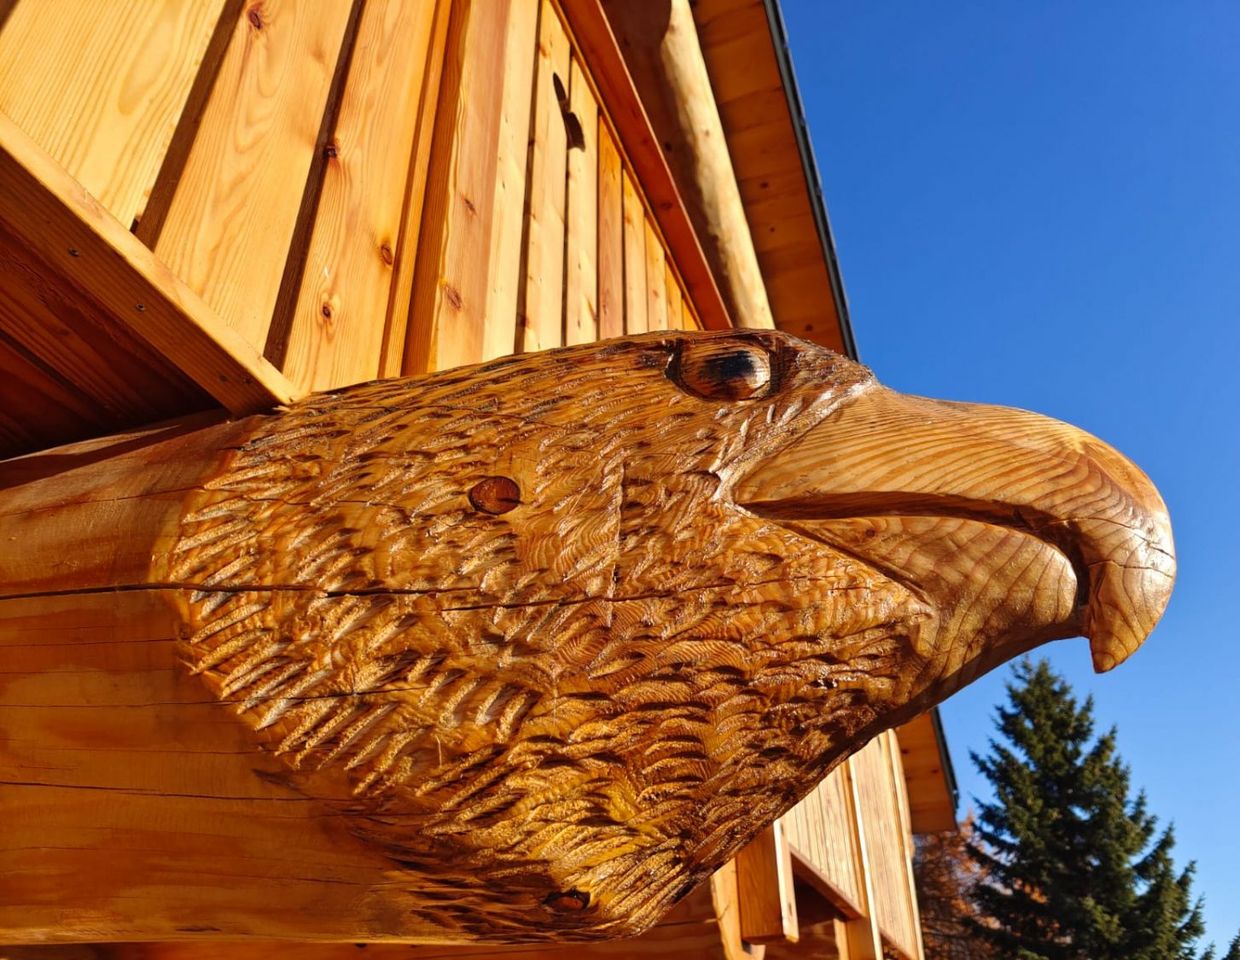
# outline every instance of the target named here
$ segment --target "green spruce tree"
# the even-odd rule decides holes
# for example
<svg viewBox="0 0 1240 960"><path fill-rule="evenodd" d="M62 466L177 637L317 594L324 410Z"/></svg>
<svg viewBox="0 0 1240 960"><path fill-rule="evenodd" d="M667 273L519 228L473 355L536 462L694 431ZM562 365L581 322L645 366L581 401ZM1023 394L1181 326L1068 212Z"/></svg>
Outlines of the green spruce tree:
<svg viewBox="0 0 1240 960"><path fill-rule="evenodd" d="M994 790L994 801L980 804L972 852L985 878L972 893L986 920L975 925L1003 959L1030 960L1206 960L1194 947L1202 932L1200 905L1191 895L1192 866L1177 874L1170 854L1175 840L1169 829L1155 837L1156 821L1148 812L1144 795L1130 796L1129 771L1116 754L1114 729L1095 738L1092 699L1079 705L1066 682L1044 662L1023 662L1015 667L1015 682L1008 684L1009 704L998 709L997 728L1002 740L991 740L989 756L972 758Z"/></svg>

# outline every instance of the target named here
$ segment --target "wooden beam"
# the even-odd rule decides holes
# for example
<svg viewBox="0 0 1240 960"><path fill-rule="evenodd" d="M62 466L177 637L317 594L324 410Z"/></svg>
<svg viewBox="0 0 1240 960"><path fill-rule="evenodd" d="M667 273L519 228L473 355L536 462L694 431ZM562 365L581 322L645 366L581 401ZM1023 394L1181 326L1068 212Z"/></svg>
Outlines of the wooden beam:
<svg viewBox="0 0 1240 960"><path fill-rule="evenodd" d="M740 326L770 329L774 325L758 260L720 117L688 0L660 0L638 4L625 0L604 0L604 6L625 54L625 60L676 181L696 231L734 321Z"/></svg>
<svg viewBox="0 0 1240 960"><path fill-rule="evenodd" d="M598 87L598 101L605 104L624 153L644 191L655 219L707 329L727 329L733 322L702 249L696 231L625 62L600 0L559 0L572 36Z"/></svg>
<svg viewBox="0 0 1240 960"><path fill-rule="evenodd" d="M0 116L0 217L64 282L79 289L121 328L131 331L234 413L245 414L292 401L298 392L260 353L256 347L230 327L82 187L8 118Z"/></svg>

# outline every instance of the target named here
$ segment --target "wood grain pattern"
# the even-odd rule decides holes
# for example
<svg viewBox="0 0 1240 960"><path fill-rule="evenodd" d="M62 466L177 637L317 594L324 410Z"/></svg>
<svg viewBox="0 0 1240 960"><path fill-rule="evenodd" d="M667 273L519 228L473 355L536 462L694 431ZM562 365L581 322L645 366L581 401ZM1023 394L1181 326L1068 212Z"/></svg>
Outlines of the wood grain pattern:
<svg viewBox="0 0 1240 960"><path fill-rule="evenodd" d="M1165 510L1147 479L1107 447L1068 426L1022 413L905 398L878 387L864 367L772 331L725 334L658 333L316 395L276 415L95 445L0 467L0 638L6 653L2 803L15 813L0 841L0 933L6 940L230 937L522 941L607 938L646 929L862 744L1001 662L1049 639L1149 618L1171 548ZM970 513L970 493L991 470L1032 471L1032 451L1042 451L1041 486L1012 485L1022 513ZM1099 596L1081 585L1115 557L1147 573L1144 594ZM932 425L967 440L972 456L909 460L906 452L933 435ZM502 476L520 496L482 509L473 491ZM1075 521L1086 499L1095 518L1121 518L1127 539ZM885 487L933 489L910 516ZM807 449L830 449L811 466Z"/></svg>
<svg viewBox="0 0 1240 960"><path fill-rule="evenodd" d="M646 232L644 208L631 176L626 170L623 177L623 231L625 332L630 334L643 333L648 331L646 268Z"/></svg>
<svg viewBox="0 0 1240 960"><path fill-rule="evenodd" d="M296 393L290 383L262 357L258 350L231 329L195 294L8 118L0 113L0 221L41 262L39 284L81 291L92 310L118 329L149 344L152 349L234 413L250 413L290 401Z"/></svg>
<svg viewBox="0 0 1240 960"><path fill-rule="evenodd" d="M732 326L727 310L655 133L646 114L600 0L559 0L581 59L591 67L593 77L598 86L598 100L605 103L623 155L631 166L647 197L661 234L667 238L669 250L680 270L707 329L726 329Z"/></svg>
<svg viewBox="0 0 1240 960"><path fill-rule="evenodd" d="M300 390L323 390L377 377L393 288L396 257L403 239L401 231L416 133L418 129L436 12L436 3L373 2L364 7L337 118L291 324L283 368L286 375Z"/></svg>
<svg viewBox="0 0 1240 960"><path fill-rule="evenodd" d="M570 144L568 163L567 228L565 278L565 345L588 343L598 339L598 298L599 108L580 61L575 57L570 64L569 109L582 134L580 147Z"/></svg>
<svg viewBox="0 0 1240 960"><path fill-rule="evenodd" d="M512 0L492 0L482 3L454 3L447 37L440 104L437 112L433 153L414 277L409 338L402 367L406 375L479 361L484 351L498 160L497 152L504 99L504 67Z"/></svg>
<svg viewBox="0 0 1240 960"><path fill-rule="evenodd" d="M646 318L648 329L652 331L666 330L670 327L667 302L665 252L661 242L651 223L644 221L645 244Z"/></svg>
<svg viewBox="0 0 1240 960"><path fill-rule="evenodd" d="M566 97L569 83L570 44L557 12L549 0L541 0L536 81L533 106L534 122L530 160L527 225L526 273L520 321L523 329L522 349L529 351L563 346L563 302L565 214L567 168L567 139L561 101L561 90Z"/></svg>
<svg viewBox="0 0 1240 960"><path fill-rule="evenodd" d="M521 0L512 6L507 31L501 113L498 131L496 181L492 207L492 240L488 265L490 281L482 349L479 361L513 353L517 335L519 302L524 276L522 263L532 105L531 96L537 59L539 8L538 0Z"/></svg>
<svg viewBox="0 0 1240 960"><path fill-rule="evenodd" d="M625 331L624 311L625 285L623 188L622 183L623 172L622 161L607 123L600 121L599 126L598 205L598 318L599 338L606 339L622 335Z"/></svg>
<svg viewBox="0 0 1240 960"><path fill-rule="evenodd" d="M250 345L263 349L321 130L329 91L352 10L351 2L314 6L290 0L255 0L247 4L236 26L175 193L154 248L157 256Z"/></svg>
<svg viewBox="0 0 1240 960"><path fill-rule="evenodd" d="M116 219L127 226L141 213L224 4L224 0L106 0L85 4L72 0L28 0L16 4L0 32L0 108L74 178Z"/></svg>

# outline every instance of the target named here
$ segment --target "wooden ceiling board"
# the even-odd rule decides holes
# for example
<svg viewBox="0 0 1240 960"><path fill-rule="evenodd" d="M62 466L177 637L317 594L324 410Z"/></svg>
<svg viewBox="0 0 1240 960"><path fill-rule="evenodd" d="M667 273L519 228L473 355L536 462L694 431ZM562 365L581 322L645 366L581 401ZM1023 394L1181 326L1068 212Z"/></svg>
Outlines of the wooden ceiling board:
<svg viewBox="0 0 1240 960"><path fill-rule="evenodd" d="M896 730L907 788L911 824L913 833L932 833L957 829L953 774L945 763L945 745L941 742L932 711L916 717Z"/></svg>

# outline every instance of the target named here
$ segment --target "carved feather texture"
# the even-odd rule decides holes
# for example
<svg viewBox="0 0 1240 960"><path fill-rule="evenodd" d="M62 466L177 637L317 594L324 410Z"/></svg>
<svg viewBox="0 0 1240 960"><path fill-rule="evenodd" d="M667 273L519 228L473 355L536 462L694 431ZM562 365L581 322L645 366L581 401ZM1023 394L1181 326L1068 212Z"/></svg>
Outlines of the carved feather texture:
<svg viewBox="0 0 1240 960"><path fill-rule="evenodd" d="M292 767L299 789L350 814L355 833L392 859L394 882L407 885L415 913L471 936L514 939L617 936L644 928L805 793L843 756L928 697L938 679L969 658L966 650L930 652L924 631L942 614L917 586L847 545L848 535L765 519L735 504L729 493L738 476L872 385L869 371L823 350L768 331L716 338L661 334L504 360L413 380L379 382L310 398L260 424L186 506L167 576L181 586L188 666ZM770 391L752 397L709 399L676 380L686 343L759 349L770 357ZM1057 575L1031 538L958 519L956 552L1010 550L1032 579ZM520 490L519 506L497 515L475 508L468 492L487 477L510 477ZM882 524L857 523L856 536L880 552L887 541ZM910 552L898 529L890 550ZM931 547L918 564L943 563Z"/></svg>

